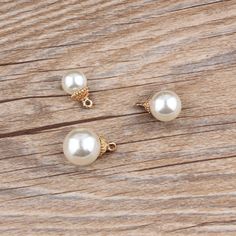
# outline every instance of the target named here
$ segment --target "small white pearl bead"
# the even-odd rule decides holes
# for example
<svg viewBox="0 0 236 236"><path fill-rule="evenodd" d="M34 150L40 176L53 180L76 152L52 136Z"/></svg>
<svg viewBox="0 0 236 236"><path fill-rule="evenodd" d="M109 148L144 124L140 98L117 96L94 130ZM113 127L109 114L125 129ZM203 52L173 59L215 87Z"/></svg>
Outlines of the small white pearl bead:
<svg viewBox="0 0 236 236"><path fill-rule="evenodd" d="M70 162L76 165L88 165L95 161L98 157L100 153L101 147L99 136L91 130L89 129L78 128L73 130L65 137L65 139L63 145L63 149L65 156L68 160Z"/></svg>
<svg viewBox="0 0 236 236"><path fill-rule="evenodd" d="M69 94L74 94L72 93L83 88L87 86L87 79L83 73L77 72L68 72L62 79L62 87L66 93L67 92Z"/></svg>
<svg viewBox="0 0 236 236"><path fill-rule="evenodd" d="M151 98L150 103L150 110L152 115L157 119L164 122L173 120L174 119L180 114L181 110L181 101L177 94L171 91L162 91L157 93Z"/></svg>

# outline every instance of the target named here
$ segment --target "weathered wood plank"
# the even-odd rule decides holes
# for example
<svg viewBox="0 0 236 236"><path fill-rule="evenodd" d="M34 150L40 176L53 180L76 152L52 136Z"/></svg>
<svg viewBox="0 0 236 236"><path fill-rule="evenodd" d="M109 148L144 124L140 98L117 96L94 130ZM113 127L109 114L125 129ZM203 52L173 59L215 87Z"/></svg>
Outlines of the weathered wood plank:
<svg viewBox="0 0 236 236"><path fill-rule="evenodd" d="M149 0L113 0L23 1L0 1L0 8L0 154L0 235L189 235L236 235L236 230L236 91L236 1L204 0ZM118 152L106 156L90 166L82 168L75 167L66 162L62 152L62 143L65 136L72 128L79 127L92 127L99 133L118 143ZM177 120L164 124L156 121L133 104L162 89L171 89L179 94L183 102L183 111ZM87 75L95 106L92 110L84 110L61 90L60 83L61 78L68 70L81 70Z"/></svg>

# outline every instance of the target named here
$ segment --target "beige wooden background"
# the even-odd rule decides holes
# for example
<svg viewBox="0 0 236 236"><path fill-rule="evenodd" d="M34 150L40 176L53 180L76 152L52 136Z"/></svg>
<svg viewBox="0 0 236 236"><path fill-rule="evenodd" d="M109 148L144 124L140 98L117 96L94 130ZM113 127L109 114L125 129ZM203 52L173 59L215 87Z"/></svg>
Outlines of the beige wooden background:
<svg viewBox="0 0 236 236"><path fill-rule="evenodd" d="M56 235L110 235L114 236L191 235L236 235L236 0L65 0L1 0L0 7L0 235ZM118 144L118 152L106 156L88 167L78 168L66 162L62 152L62 143L66 134L75 127L89 127ZM171 89L179 94L183 103L183 111L178 119L169 123L156 122L150 115L132 105L160 89ZM79 70L87 75L95 106L93 110L85 110L77 103L70 100L60 87L61 77L70 70Z"/></svg>

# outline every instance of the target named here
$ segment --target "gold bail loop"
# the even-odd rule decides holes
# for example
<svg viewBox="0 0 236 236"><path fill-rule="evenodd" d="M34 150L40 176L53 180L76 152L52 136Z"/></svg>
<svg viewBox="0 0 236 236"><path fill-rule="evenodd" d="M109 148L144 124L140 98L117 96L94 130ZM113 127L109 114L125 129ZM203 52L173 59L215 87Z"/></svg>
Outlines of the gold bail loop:
<svg viewBox="0 0 236 236"><path fill-rule="evenodd" d="M91 108L93 105L92 99L91 101L87 96L83 101L82 99L82 103L85 108Z"/></svg>
<svg viewBox="0 0 236 236"><path fill-rule="evenodd" d="M113 142L109 142L111 143L108 143L108 149L107 147L108 151L112 152L116 150L117 148L117 144Z"/></svg>
<svg viewBox="0 0 236 236"><path fill-rule="evenodd" d="M117 144L114 142L110 142L108 143L106 139L100 136L100 142L101 146L100 155L101 156L108 151L111 152L115 151L117 148Z"/></svg>
<svg viewBox="0 0 236 236"><path fill-rule="evenodd" d="M93 105L93 103L91 99L89 99L89 91L88 87L85 87L85 88L75 91L71 96L72 99L76 101L82 102L83 107L87 108L91 108Z"/></svg>
<svg viewBox="0 0 236 236"><path fill-rule="evenodd" d="M150 105L148 100L142 103L136 103L136 106L141 107L143 107L149 114L150 112Z"/></svg>

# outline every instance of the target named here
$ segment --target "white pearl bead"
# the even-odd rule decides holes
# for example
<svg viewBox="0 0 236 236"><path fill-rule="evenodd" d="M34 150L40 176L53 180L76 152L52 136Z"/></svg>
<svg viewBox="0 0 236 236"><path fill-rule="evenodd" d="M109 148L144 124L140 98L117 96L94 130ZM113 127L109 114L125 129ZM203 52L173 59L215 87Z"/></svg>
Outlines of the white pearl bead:
<svg viewBox="0 0 236 236"><path fill-rule="evenodd" d="M181 110L181 101L177 94L171 91L162 91L157 93L151 98L150 103L150 110L152 115L157 119L164 122L173 120L174 119L180 114Z"/></svg>
<svg viewBox="0 0 236 236"><path fill-rule="evenodd" d="M70 162L76 165L88 165L95 161L98 157L100 153L101 147L99 136L91 130L89 129L78 128L73 130L65 137L65 139L63 145L63 150L65 155L69 162Z"/></svg>
<svg viewBox="0 0 236 236"><path fill-rule="evenodd" d="M72 93L83 88L87 86L87 79L83 73L77 72L68 72L62 79L62 87L66 93L67 92L69 94L74 94Z"/></svg>

